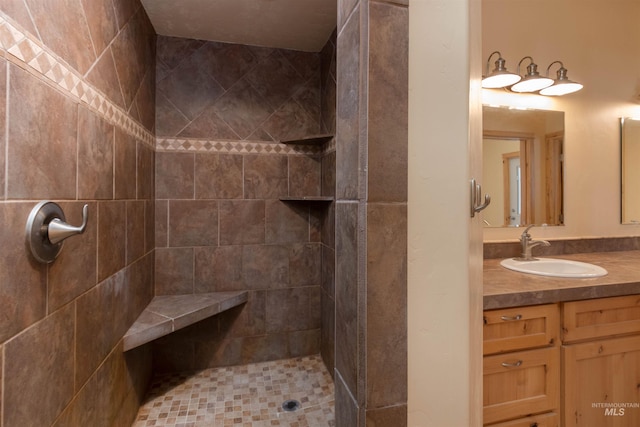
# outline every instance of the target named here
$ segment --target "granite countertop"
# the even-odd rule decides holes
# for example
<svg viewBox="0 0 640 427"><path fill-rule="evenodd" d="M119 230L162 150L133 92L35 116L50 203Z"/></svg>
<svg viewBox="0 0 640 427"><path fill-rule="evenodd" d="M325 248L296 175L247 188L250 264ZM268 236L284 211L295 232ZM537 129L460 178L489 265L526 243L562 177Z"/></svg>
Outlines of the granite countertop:
<svg viewBox="0 0 640 427"><path fill-rule="evenodd" d="M501 259L488 259L484 261L483 278L483 309L493 309L597 298L635 294L640 294L640 250L632 251L584 253L558 256L544 256L548 258L560 258L591 263L605 268L608 272L606 276L595 278L582 279L546 277L512 271L500 266Z"/></svg>

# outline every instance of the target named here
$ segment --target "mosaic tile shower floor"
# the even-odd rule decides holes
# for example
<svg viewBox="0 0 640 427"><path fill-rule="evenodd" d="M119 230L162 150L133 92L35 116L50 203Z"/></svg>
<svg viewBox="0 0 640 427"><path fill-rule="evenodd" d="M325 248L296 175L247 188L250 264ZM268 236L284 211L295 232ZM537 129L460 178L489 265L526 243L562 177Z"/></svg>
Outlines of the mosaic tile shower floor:
<svg viewBox="0 0 640 427"><path fill-rule="evenodd" d="M153 379L150 390L132 427L160 426L165 427L268 427L275 426L298 427L318 427L335 426L334 407L334 385L319 355L239 366L210 369L191 374L177 374L157 376ZM281 407L284 401L294 399L302 403L297 411L287 412Z"/></svg>

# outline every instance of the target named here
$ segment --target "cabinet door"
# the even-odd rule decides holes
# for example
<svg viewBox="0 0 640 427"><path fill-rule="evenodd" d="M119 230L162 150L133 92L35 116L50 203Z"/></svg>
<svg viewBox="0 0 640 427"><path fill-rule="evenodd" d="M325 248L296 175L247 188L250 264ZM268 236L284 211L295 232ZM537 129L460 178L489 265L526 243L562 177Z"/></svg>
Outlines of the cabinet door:
<svg viewBox="0 0 640 427"><path fill-rule="evenodd" d="M488 424L528 416L526 415L551 411L559 407L559 349L555 347L525 351L493 356L485 356L483 360L483 423Z"/></svg>
<svg viewBox="0 0 640 427"><path fill-rule="evenodd" d="M559 308L555 303L543 305L484 311L483 340L483 354L485 355L552 345L558 340L559 318Z"/></svg>
<svg viewBox="0 0 640 427"><path fill-rule="evenodd" d="M562 415L565 427L617 427L640 426L640 336L622 337L564 346L562 348L564 402Z"/></svg>
<svg viewBox="0 0 640 427"><path fill-rule="evenodd" d="M562 339L563 343L616 335L636 333L640 332L640 294L627 296L597 299L564 303L562 321L563 335Z"/></svg>
<svg viewBox="0 0 640 427"><path fill-rule="evenodd" d="M558 414L554 412L549 412L551 413L546 413L527 417L509 421L503 422L496 424L492 424L486 427L560 427L560 418Z"/></svg>

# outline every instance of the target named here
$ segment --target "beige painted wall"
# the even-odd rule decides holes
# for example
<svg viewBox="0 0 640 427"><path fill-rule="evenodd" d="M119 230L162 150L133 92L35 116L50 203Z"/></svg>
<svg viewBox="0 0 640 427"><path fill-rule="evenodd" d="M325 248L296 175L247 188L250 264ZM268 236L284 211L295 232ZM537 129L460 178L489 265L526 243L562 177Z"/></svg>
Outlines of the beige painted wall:
<svg viewBox="0 0 640 427"><path fill-rule="evenodd" d="M515 71L518 62L523 56L532 55L542 74L553 60L561 60L568 71L569 78L584 84L585 88L577 93L558 98L543 97L536 95L517 95L501 90L483 90L483 103L529 107L565 111L565 151L566 155L565 168L565 226L533 229L535 238L562 238L640 235L640 225L620 225L620 175L619 116L640 116L640 32L640 2L633 0L539 0L532 2L505 0L482 0L482 47L483 65L492 51L499 50L507 62L507 67ZM486 228L484 232L484 241L515 240L522 230L504 228Z"/></svg>
<svg viewBox="0 0 640 427"><path fill-rule="evenodd" d="M408 425L414 427L453 427L481 425L482 384L481 379L482 237L481 218L471 219L469 213L469 176L480 177L481 150L480 51L479 27L480 19L479 0L410 0L409 103L408 306Z"/></svg>

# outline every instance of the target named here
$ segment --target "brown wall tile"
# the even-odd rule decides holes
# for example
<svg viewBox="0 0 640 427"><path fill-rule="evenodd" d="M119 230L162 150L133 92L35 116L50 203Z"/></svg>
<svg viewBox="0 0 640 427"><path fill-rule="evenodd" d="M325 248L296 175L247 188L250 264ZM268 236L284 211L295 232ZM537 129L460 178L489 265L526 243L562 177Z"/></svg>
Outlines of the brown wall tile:
<svg viewBox="0 0 640 427"><path fill-rule="evenodd" d="M242 247L242 274L246 289L256 290L257 289L274 289L287 287L289 278L289 256L288 247L281 245L246 245Z"/></svg>
<svg viewBox="0 0 640 427"><path fill-rule="evenodd" d="M6 101L7 91L6 80L8 63L4 59L0 59L0 131L4 135L6 135ZM6 138L0 138L0 200L3 200L5 196L5 173L7 165L6 164Z"/></svg>
<svg viewBox="0 0 640 427"><path fill-rule="evenodd" d="M404 403L407 398L407 298L406 292L407 274L407 205L395 204L369 204L367 218L367 347L367 408L376 408Z"/></svg>
<svg viewBox="0 0 640 427"><path fill-rule="evenodd" d="M155 291L156 295L193 294L193 260L194 256L192 248L167 248L165 249L156 249L155 272Z"/></svg>
<svg viewBox="0 0 640 427"><path fill-rule="evenodd" d="M286 243L305 242L309 242L309 209L307 205L303 204L283 202L276 200L267 200L265 203L265 220L266 226L265 241L269 244Z"/></svg>
<svg viewBox="0 0 640 427"><path fill-rule="evenodd" d="M63 3L49 1L45 2L38 0L25 0L43 42L83 75L90 67L96 59L86 18L79 0L70 0Z"/></svg>
<svg viewBox="0 0 640 427"><path fill-rule="evenodd" d="M273 333L285 331L296 331L314 329L320 329L319 319L320 295L320 290L319 286L267 290L266 298L266 326L267 332ZM282 309L286 306L286 310Z"/></svg>
<svg viewBox="0 0 640 427"><path fill-rule="evenodd" d="M238 245L231 246L209 247L195 248L195 266L194 268L195 292L200 293L242 290L246 289L242 274L242 246Z"/></svg>
<svg viewBox="0 0 640 427"><path fill-rule="evenodd" d="M288 339L289 357L300 357L318 353L320 350L320 338L321 332L320 328L301 331L293 331L288 334Z"/></svg>
<svg viewBox="0 0 640 427"><path fill-rule="evenodd" d="M215 154L195 154L195 198L200 199L234 199L243 197L243 158L239 155Z"/></svg>
<svg viewBox="0 0 640 427"><path fill-rule="evenodd" d="M9 117L8 150L7 197L13 199L76 199L76 150L77 106L54 89L44 84L16 66L10 66L10 94Z"/></svg>
<svg viewBox="0 0 640 427"><path fill-rule="evenodd" d="M192 199L194 196L194 189L195 159L194 154L160 152L156 154L156 186L155 190L157 199Z"/></svg>
<svg viewBox="0 0 640 427"><path fill-rule="evenodd" d="M389 427L406 426L408 421L407 418L407 405L405 404L394 406L374 409L366 411L366 423L367 427Z"/></svg>
<svg viewBox="0 0 640 427"><path fill-rule="evenodd" d="M249 244L259 244L265 242L265 201L261 200L229 200L220 202L219 210L220 222L220 245Z"/></svg>
<svg viewBox="0 0 640 427"><path fill-rule="evenodd" d="M153 199L155 192L154 178L155 164L155 152L148 146L138 141L137 146L137 199Z"/></svg>
<svg viewBox="0 0 640 427"><path fill-rule="evenodd" d="M125 354L120 351L113 351L79 392L75 399L55 425L55 427L76 426L109 427L115 425L114 421L132 385L129 379L128 367L125 360Z"/></svg>
<svg viewBox="0 0 640 427"><path fill-rule="evenodd" d="M351 15L344 28L339 33L337 40L337 61L341 64L337 71L337 107L336 132L339 137L336 147L336 198L355 200L358 196L359 171L364 165L359 165L360 95L361 85L360 67L360 51L361 47L360 32L360 11L358 6L355 12ZM340 2L339 12L348 2ZM339 18L339 28L341 27Z"/></svg>
<svg viewBox="0 0 640 427"><path fill-rule="evenodd" d="M152 251L155 247L155 212L156 212L154 200L144 200L144 252L146 253Z"/></svg>
<svg viewBox="0 0 640 427"><path fill-rule="evenodd" d="M327 196L335 196L336 186L336 152L332 152L322 157L321 162L321 194Z"/></svg>
<svg viewBox="0 0 640 427"><path fill-rule="evenodd" d="M0 316L0 342L4 342L10 337L41 319L45 316L46 304L46 267L33 259L30 253L25 254L24 235L24 227L25 221L35 203L1 203L0 208L0 223L4 225L0 229L0 240L3 244L0 248L0 281L2 285L0 293L3 304L3 316Z"/></svg>
<svg viewBox="0 0 640 427"><path fill-rule="evenodd" d="M359 426L359 416L360 408L340 375L339 372L336 372L335 379L335 414L336 426Z"/></svg>
<svg viewBox="0 0 640 427"><path fill-rule="evenodd" d="M150 25L147 20L144 10L140 8L127 23L114 40L111 47L115 61L116 69L120 83L125 103L125 108L128 110L131 105L144 77L146 68L154 59L146 57L151 55L150 48L144 38L148 30L145 26ZM155 36L152 44L155 45Z"/></svg>
<svg viewBox="0 0 640 427"><path fill-rule="evenodd" d="M81 0L81 5L88 23L88 27L96 54L99 56L114 38L118 30L116 17L112 2L105 1L85 0Z"/></svg>
<svg viewBox="0 0 640 427"><path fill-rule="evenodd" d="M289 256L289 267L290 277L289 282L291 286L319 286L322 281L322 266L321 245L317 243L311 243L309 244L295 244L290 247Z"/></svg>
<svg viewBox="0 0 640 427"><path fill-rule="evenodd" d="M73 305L67 305L12 340L5 344L4 377L4 404L3 425L12 426L40 425L45 426L51 425L64 408L72 399L74 392L73 374L74 366L74 314Z"/></svg>
<svg viewBox="0 0 640 427"><path fill-rule="evenodd" d="M113 274L125 266L126 246L126 206L125 202L114 201L112 202L102 202L98 204L98 280L101 281Z"/></svg>
<svg viewBox="0 0 640 427"><path fill-rule="evenodd" d="M77 327L76 332L76 357L77 361L75 377L76 389L80 389L102 362L119 338L114 335L115 327L113 320L116 308L114 297L115 278L111 277L77 299L76 304Z"/></svg>
<svg viewBox="0 0 640 427"><path fill-rule="evenodd" d="M320 353L323 361L329 373L334 377L335 361L335 303L331 297L323 289L321 292L321 323L320 332L321 330Z"/></svg>
<svg viewBox="0 0 640 427"><path fill-rule="evenodd" d="M109 279L114 281L114 295L116 312L112 321L115 331L115 336L121 338L138 317L151 300L154 295L154 286L155 282L154 269L155 256L152 251Z"/></svg>
<svg viewBox="0 0 640 427"><path fill-rule="evenodd" d="M126 263L127 265L144 255L145 251L145 201L128 201L126 204Z"/></svg>
<svg viewBox="0 0 640 427"><path fill-rule="evenodd" d="M4 0L0 6L0 9L17 22L27 31L34 35L38 33L37 32L32 19L25 3L24 0Z"/></svg>
<svg viewBox="0 0 640 427"><path fill-rule="evenodd" d="M306 156L289 156L289 196L317 196L321 195L321 163L319 159Z"/></svg>
<svg viewBox="0 0 640 427"><path fill-rule="evenodd" d="M190 120L193 120L201 114L204 109L213 104L216 99L220 97L224 93L224 89L207 72L200 57L196 55L192 55L185 58L172 73L157 82L157 90L163 94L182 114Z"/></svg>
<svg viewBox="0 0 640 427"><path fill-rule="evenodd" d="M245 174L244 178L245 192L245 198L259 199L276 198L287 195L288 191L287 172L287 158L284 156L267 156L247 155L245 158Z"/></svg>
<svg viewBox="0 0 640 427"><path fill-rule="evenodd" d="M243 337L261 335L266 333L266 297L267 291L250 291L247 303L219 315L220 329L228 337Z"/></svg>
<svg viewBox="0 0 640 427"><path fill-rule="evenodd" d="M369 7L370 26L376 30L370 32L369 54L374 60L369 61L368 96L368 201L407 202L407 178L408 104L408 29L409 9L388 4L372 2Z"/></svg>
<svg viewBox="0 0 640 427"><path fill-rule="evenodd" d="M168 210L169 204L168 200L155 200L155 212L154 217L155 227L154 231L155 235L156 247L168 247Z"/></svg>
<svg viewBox="0 0 640 427"><path fill-rule="evenodd" d="M85 108L79 106L78 117L78 198L91 200L98 199L112 199L114 194L113 183L114 130L112 126Z"/></svg>
<svg viewBox="0 0 640 427"><path fill-rule="evenodd" d="M169 203L169 220L168 239L170 247L207 246L217 246L218 240L218 202L207 200L171 200Z"/></svg>
<svg viewBox="0 0 640 427"><path fill-rule="evenodd" d="M64 243L63 249L54 262L48 265L48 311L53 311L76 298L97 284L97 242L98 220L98 203L89 203L87 228L83 234L67 239ZM67 202L60 204L67 221L73 225L80 225L82 217L82 209L85 203Z"/></svg>
<svg viewBox="0 0 640 427"><path fill-rule="evenodd" d="M115 134L115 160L114 164L115 182L115 199L135 199L137 190L136 162L136 143L135 138L125 133L116 127Z"/></svg>

